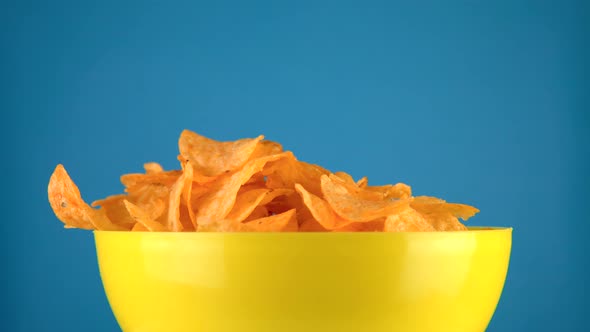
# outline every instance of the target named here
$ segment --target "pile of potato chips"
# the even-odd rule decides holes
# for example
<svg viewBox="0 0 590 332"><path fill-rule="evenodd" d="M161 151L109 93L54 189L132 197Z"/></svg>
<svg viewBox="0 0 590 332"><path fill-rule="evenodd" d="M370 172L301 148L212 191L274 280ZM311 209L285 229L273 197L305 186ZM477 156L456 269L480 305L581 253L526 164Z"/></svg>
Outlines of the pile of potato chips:
<svg viewBox="0 0 590 332"><path fill-rule="evenodd" d="M384 231L388 232L411 231L453 231L467 229L457 218L466 220L480 211L468 205L447 203L441 199L423 196L413 197L409 186L402 183L380 186L369 186L366 176L356 182L349 174L342 172L332 173L322 167L297 160L292 152L284 151L280 144L267 140L262 136L229 142L219 142L185 129L179 140L181 170L165 171L159 164L151 162L144 165L145 173L122 175L121 180L126 192L93 202L92 207L85 203L78 189L62 165L58 165L51 177L48 188L49 201L54 212L67 228L77 228L112 231L203 232L265 232Z"/></svg>

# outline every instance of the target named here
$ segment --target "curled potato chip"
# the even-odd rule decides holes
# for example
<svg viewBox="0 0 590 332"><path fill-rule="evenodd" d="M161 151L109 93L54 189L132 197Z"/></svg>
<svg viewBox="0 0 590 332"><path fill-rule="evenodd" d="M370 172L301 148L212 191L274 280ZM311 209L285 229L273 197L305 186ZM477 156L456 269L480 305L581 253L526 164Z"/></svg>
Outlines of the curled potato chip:
<svg viewBox="0 0 590 332"><path fill-rule="evenodd" d="M115 224L110 221L102 209L96 210L89 206L82 198L78 188L69 176L63 165L59 164L55 169L50 179L48 187L48 196L51 207L56 215L66 226L85 229L110 230L126 230L127 228Z"/></svg>
<svg viewBox="0 0 590 332"><path fill-rule="evenodd" d="M339 228L351 223L351 221L344 219L336 214L328 203L324 200L311 193L299 184L295 184L295 189L300 195L305 205L309 210L316 221L324 228L330 230L337 228Z"/></svg>
<svg viewBox="0 0 590 332"><path fill-rule="evenodd" d="M179 141L179 148L181 156L186 160L190 161L192 166L195 170L195 174L200 174L211 177L234 171L246 163L254 152L258 144L264 138L263 134L253 139L242 139L231 142L221 142L210 139L188 130L184 130L181 134Z"/></svg>
<svg viewBox="0 0 590 332"><path fill-rule="evenodd" d="M435 229L426 219L422 214L410 207L408 207L400 212L396 214L388 216L385 222L383 230L387 232L413 232L430 231L434 231Z"/></svg>
<svg viewBox="0 0 590 332"><path fill-rule="evenodd" d="M198 226L210 224L224 219L230 211L234 204L238 192L241 186L247 182L254 174L261 171L264 166L269 162L278 160L286 157L289 153L282 153L274 155L259 158L248 161L242 168L234 173L222 176L217 179L211 190L200 199L196 208L197 211L196 218Z"/></svg>
<svg viewBox="0 0 590 332"><path fill-rule="evenodd" d="M137 223L143 225L143 230L159 232L167 231L167 228L163 225L151 219L146 212L136 205L124 199L124 204L129 214L133 219Z"/></svg>
<svg viewBox="0 0 590 332"><path fill-rule="evenodd" d="M399 212L406 208L409 204L409 200L367 200L362 195L357 192L352 192L344 185L333 178L326 175L321 176L321 186L325 199L333 210L341 217L349 221L360 222L365 222L374 220L394 214Z"/></svg>
<svg viewBox="0 0 590 332"><path fill-rule="evenodd" d="M262 218L253 220L247 223L239 224L235 230L241 231L258 232L270 232L293 231L297 231L297 223L295 209L292 209L283 213Z"/></svg>

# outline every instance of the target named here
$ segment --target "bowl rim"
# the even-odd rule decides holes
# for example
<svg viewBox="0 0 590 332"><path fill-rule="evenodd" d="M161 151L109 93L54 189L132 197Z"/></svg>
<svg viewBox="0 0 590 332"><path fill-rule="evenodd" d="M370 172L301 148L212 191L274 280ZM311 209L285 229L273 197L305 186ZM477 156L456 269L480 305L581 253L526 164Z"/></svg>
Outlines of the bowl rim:
<svg viewBox="0 0 590 332"><path fill-rule="evenodd" d="M217 235L222 236L233 235L231 236L242 235L247 236L255 234L264 234L276 236L283 236L297 234L301 234L301 236L318 236L318 234L333 234L331 236L338 236L338 234L362 234L363 236L367 236L367 234L374 234L368 236L399 236L403 235L420 236L433 236L447 234L453 234L457 235L464 234L469 234L494 233L513 232L513 227L493 226L469 226L467 231L462 230L442 231L408 232L193 232L163 232L141 231L136 232L128 231L117 231L95 230L91 231L95 234L127 234L125 233L142 235L149 234L156 234L172 236L175 234L175 236L190 236Z"/></svg>

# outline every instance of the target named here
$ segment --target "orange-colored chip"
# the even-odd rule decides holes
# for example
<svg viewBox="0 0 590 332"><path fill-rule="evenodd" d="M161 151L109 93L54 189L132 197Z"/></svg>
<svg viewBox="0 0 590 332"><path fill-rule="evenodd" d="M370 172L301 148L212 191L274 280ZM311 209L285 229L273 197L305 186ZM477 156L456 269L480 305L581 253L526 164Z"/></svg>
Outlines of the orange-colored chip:
<svg viewBox="0 0 590 332"><path fill-rule="evenodd" d="M254 139L242 139L230 142L221 142L210 139L188 130L184 130L181 134L179 141L179 147L180 153L184 159L191 162L196 174L212 177L231 172L237 169L246 163L254 152L258 144L264 137L263 134Z"/></svg>
<svg viewBox="0 0 590 332"><path fill-rule="evenodd" d="M272 163L262 172L267 178L267 186L270 188L288 188L293 189L295 184L299 183L310 192L317 196L322 196L319 179L322 175L330 173L327 170L319 166L300 161L295 158L291 152L288 157L282 159Z"/></svg>
<svg viewBox="0 0 590 332"><path fill-rule="evenodd" d="M51 206L56 215L66 226L85 229L110 230L125 230L126 228L115 224L110 221L102 209L98 210L91 208L82 198L79 189L71 179L63 166L60 163L55 169L50 179L48 187L48 197Z"/></svg>
<svg viewBox="0 0 590 332"><path fill-rule="evenodd" d="M341 217L349 221L364 222L375 220L384 217L400 212L408 206L409 200L369 200L365 199L357 192L352 192L348 190L346 186L334 180L335 179L324 174L321 178L321 186L324 197L334 211Z"/></svg>
<svg viewBox="0 0 590 332"><path fill-rule="evenodd" d="M136 223L131 230L133 232L145 232L149 231L146 227L139 223Z"/></svg>
<svg viewBox="0 0 590 332"><path fill-rule="evenodd" d="M163 173L164 171L163 167L158 163L154 162L144 163L144 167L146 174L154 174Z"/></svg>
<svg viewBox="0 0 590 332"><path fill-rule="evenodd" d="M372 221L366 222L357 222L351 223L343 227L332 230L335 232L382 232L384 228L385 220L384 218L380 218L380 219Z"/></svg>
<svg viewBox="0 0 590 332"><path fill-rule="evenodd" d="M311 218L303 221L299 226L298 232L327 232L328 230L321 225L318 221L313 218Z"/></svg>
<svg viewBox="0 0 590 332"><path fill-rule="evenodd" d="M368 183L368 179L366 176L360 179L356 182L357 187L362 188L360 189L367 187Z"/></svg>
<svg viewBox="0 0 590 332"><path fill-rule="evenodd" d="M255 159L272 155L281 153L283 152L283 148L281 144L268 140L261 140L258 144L249 159Z"/></svg>
<svg viewBox="0 0 590 332"><path fill-rule="evenodd" d="M349 174L345 172L341 171L337 172L335 172L334 175L335 175L346 182L347 183L351 185L357 186L357 185L352 176Z"/></svg>
<svg viewBox="0 0 590 332"><path fill-rule="evenodd" d="M262 201L265 197L269 191L269 189L254 189L238 195L236 199L235 203L232 209L225 219L232 223L237 223L241 222L247 218L252 212Z"/></svg>
<svg viewBox="0 0 590 332"><path fill-rule="evenodd" d="M136 205L124 199L124 204L129 214L133 219L136 223L141 224L145 230L149 231L160 232L167 231L167 228L163 225L151 219L146 212Z"/></svg>
<svg viewBox="0 0 590 332"><path fill-rule="evenodd" d="M447 203L443 200L437 198L425 196L419 196L414 198L411 206L418 211L424 214L430 214L439 215L448 213L453 216L465 220L467 220L480 211L476 208L465 204Z"/></svg>
<svg viewBox="0 0 590 332"><path fill-rule="evenodd" d="M123 194L113 195L101 200L94 201L91 205L93 207L100 206L105 213L109 220L126 228L130 228L135 224L135 220L130 216L124 203L128 196Z"/></svg>
<svg viewBox="0 0 590 332"><path fill-rule="evenodd" d="M184 171L173 186L170 193L170 197L168 209L168 218L167 227L172 231L182 231L183 227L180 221L180 206L181 196L186 186L192 187L193 173L193 169L189 161L185 166Z"/></svg>
<svg viewBox="0 0 590 332"><path fill-rule="evenodd" d="M138 184L127 189L127 200L137 205L148 214L149 218L155 220L164 214L167 208L171 188L162 184L151 184Z"/></svg>
<svg viewBox="0 0 590 332"><path fill-rule="evenodd" d="M269 212L266 206L259 205L251 212L249 216L242 221L246 222L265 217L269 216Z"/></svg>
<svg viewBox="0 0 590 332"><path fill-rule="evenodd" d="M283 213L262 218L253 220L247 223L239 224L237 230L241 231L258 232L274 232L297 231L297 223L295 209L292 209L288 211Z"/></svg>
<svg viewBox="0 0 590 332"><path fill-rule="evenodd" d="M212 189L198 201L196 218L198 226L207 225L224 219L230 211L234 204L238 192L241 186L247 182L254 174L261 171L264 166L269 162L278 160L286 157L289 153L283 153L259 158L248 161L241 169L232 174L224 175L218 178L213 185Z"/></svg>
<svg viewBox="0 0 590 332"><path fill-rule="evenodd" d="M383 230L387 232L413 232L430 231L434 231L435 229L419 212L408 206L406 209L402 211L397 214L388 216L385 222Z"/></svg>
<svg viewBox="0 0 590 332"><path fill-rule="evenodd" d="M337 228L339 228L351 223L351 221L344 219L336 214L328 203L324 200L306 190L302 185L296 183L295 188L300 195L305 205L311 213L314 219L318 221L319 224L326 229L331 230Z"/></svg>
<svg viewBox="0 0 590 332"><path fill-rule="evenodd" d="M137 173L129 174L122 175L120 179L121 183L127 188L133 187L137 185L156 184L170 186L175 183L178 178L183 172L179 170L174 170L165 172L148 174Z"/></svg>

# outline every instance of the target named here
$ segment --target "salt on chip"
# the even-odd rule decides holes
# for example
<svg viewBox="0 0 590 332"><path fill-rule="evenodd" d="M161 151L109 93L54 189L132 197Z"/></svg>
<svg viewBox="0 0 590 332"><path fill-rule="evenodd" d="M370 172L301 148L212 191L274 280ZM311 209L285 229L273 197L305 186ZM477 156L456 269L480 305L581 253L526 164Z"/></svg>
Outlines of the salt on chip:
<svg viewBox="0 0 590 332"><path fill-rule="evenodd" d="M78 188L69 176L63 165L59 164L56 167L50 179L48 187L48 196L51 207L56 215L66 226L85 229L107 230L126 230L126 228L115 224L110 221L103 210L96 210L89 206L82 198Z"/></svg>
<svg viewBox="0 0 590 332"><path fill-rule="evenodd" d="M264 137L263 134L250 140L250 138L227 142L222 142L210 139L188 130L184 130L179 139L179 150L183 158L191 162L196 174L200 174L211 177L217 176L227 172L231 172L237 169L246 163L254 152L258 144Z"/></svg>
<svg viewBox="0 0 590 332"><path fill-rule="evenodd" d="M408 206L409 200L368 200L364 198L357 192L352 192L344 185L333 178L326 175L321 176L321 186L324 197L334 211L341 217L347 220L357 222L365 222L374 220L394 214L398 213Z"/></svg>
<svg viewBox="0 0 590 332"><path fill-rule="evenodd" d="M124 204L130 216L139 224L141 224L145 230L155 232L160 232L167 231L166 227L158 222L151 219L148 214L136 205L124 199Z"/></svg>

